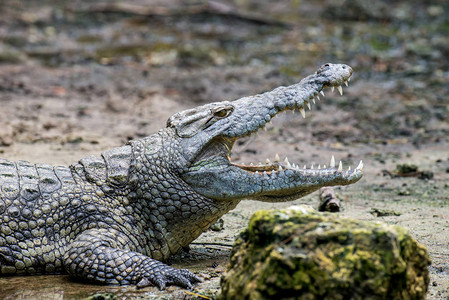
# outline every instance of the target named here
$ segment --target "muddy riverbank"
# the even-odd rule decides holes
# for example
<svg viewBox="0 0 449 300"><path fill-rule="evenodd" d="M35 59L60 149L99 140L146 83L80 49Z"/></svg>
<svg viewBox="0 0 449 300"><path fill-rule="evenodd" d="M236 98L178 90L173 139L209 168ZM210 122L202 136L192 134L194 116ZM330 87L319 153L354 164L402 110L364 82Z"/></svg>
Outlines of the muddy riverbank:
<svg viewBox="0 0 449 300"><path fill-rule="evenodd" d="M150 134L165 126L167 118L176 111L218 100L231 100L296 82L325 62L348 63L355 72L343 96L330 92L303 118L298 114L283 114L276 118L266 132L255 138L240 140L233 150L232 161L259 162L278 154L302 165L328 164L331 156L354 168L362 158L365 165L363 179L357 184L336 190L344 205L341 215L370 220L380 220L407 228L416 239L427 247L432 259L428 299L447 299L449 295L449 64L449 4L444 1L371 1L249 1L221 2L150 1L140 0L113 5L87 1L26 1L5 0L0 3L0 158L67 165L81 158ZM273 204L245 201L224 217L224 230L218 232L208 231L199 238L188 253L174 259L172 264L199 272L204 280L193 292L211 296L217 291L220 274L225 270L232 240L246 225L249 217L255 210L282 207L300 203L318 206L318 197L317 193L290 203ZM0 296L6 299L82 298L100 292L113 292L125 296L181 298L196 297L172 286L162 294L154 288L143 289L95 286L72 281L66 276L0 278ZM419 171L432 172L432 177L394 177L396 165L415 164ZM394 210L398 215L376 216L371 209Z"/></svg>

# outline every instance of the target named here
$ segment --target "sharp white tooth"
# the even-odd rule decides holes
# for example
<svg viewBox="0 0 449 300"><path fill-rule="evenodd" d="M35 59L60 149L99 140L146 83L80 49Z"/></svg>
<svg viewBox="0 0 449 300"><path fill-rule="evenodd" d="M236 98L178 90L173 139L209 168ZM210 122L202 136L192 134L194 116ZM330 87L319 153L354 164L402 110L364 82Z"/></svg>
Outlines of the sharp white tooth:
<svg viewBox="0 0 449 300"><path fill-rule="evenodd" d="M337 86L338 92L339 90L340 95L343 95L343 90L341 86Z"/></svg>
<svg viewBox="0 0 449 300"><path fill-rule="evenodd" d="M314 165L312 163L311 168L312 169L314 169Z"/></svg>
<svg viewBox="0 0 449 300"><path fill-rule="evenodd" d="M343 168L342 163L340 160L337 172L342 172Z"/></svg>
<svg viewBox="0 0 449 300"><path fill-rule="evenodd" d="M266 162L266 164L270 164L271 162L267 157Z"/></svg>
<svg viewBox="0 0 449 300"><path fill-rule="evenodd" d="M307 168L305 164L303 169L305 169L303 170L307 169Z"/></svg>
<svg viewBox="0 0 449 300"><path fill-rule="evenodd" d="M258 174L258 171L256 171L255 174Z"/></svg>
<svg viewBox="0 0 449 300"><path fill-rule="evenodd" d="M309 102L306 102L306 104L309 109L310 110L311 110L311 106Z"/></svg>
<svg viewBox="0 0 449 300"><path fill-rule="evenodd" d="M282 171L283 170L282 166L279 166L279 171Z"/></svg>
<svg viewBox="0 0 449 300"><path fill-rule="evenodd" d="M305 112L303 108L299 108L299 110L303 118L305 118Z"/></svg>
<svg viewBox="0 0 449 300"><path fill-rule="evenodd" d="M290 163L290 162L287 161L287 168L290 168L291 170L292 166Z"/></svg>
<svg viewBox="0 0 449 300"><path fill-rule="evenodd" d="M351 78L349 77L347 80L347 82L349 82Z"/></svg>
<svg viewBox="0 0 449 300"><path fill-rule="evenodd" d="M335 159L333 155L332 155L330 163L330 167L333 168L335 167Z"/></svg>
<svg viewBox="0 0 449 300"><path fill-rule="evenodd" d="M326 169L326 165L323 165L323 169Z"/></svg>
<svg viewBox="0 0 449 300"><path fill-rule="evenodd" d="M276 154L274 160L275 162L279 162L280 160L279 154Z"/></svg>
<svg viewBox="0 0 449 300"><path fill-rule="evenodd" d="M285 165L286 164L289 163L287 156L284 160Z"/></svg>
<svg viewBox="0 0 449 300"><path fill-rule="evenodd" d="M262 164L263 163L259 162L259 166L262 166Z"/></svg>
<svg viewBox="0 0 449 300"><path fill-rule="evenodd" d="M316 104L315 99L316 98L312 98L312 102L315 104Z"/></svg>
<svg viewBox="0 0 449 300"><path fill-rule="evenodd" d="M324 98L325 95L323 91L320 91L321 94Z"/></svg>
<svg viewBox="0 0 449 300"><path fill-rule="evenodd" d="M351 169L350 165L348 168L348 171L352 170Z"/></svg>
<svg viewBox="0 0 449 300"><path fill-rule="evenodd" d="M293 162L292 167L292 168L296 169L296 166Z"/></svg>
<svg viewBox="0 0 449 300"><path fill-rule="evenodd" d="M263 174L265 177L267 175L267 171L264 171Z"/></svg>
<svg viewBox="0 0 449 300"><path fill-rule="evenodd" d="M261 128L264 129L262 130L266 132L267 130L265 127Z"/></svg>
<svg viewBox="0 0 449 300"><path fill-rule="evenodd" d="M358 170L362 170L363 168L363 163L361 160L360 162L356 169Z"/></svg>
<svg viewBox="0 0 449 300"><path fill-rule="evenodd" d="M331 89L332 92L334 92L334 86L332 86Z"/></svg>
<svg viewBox="0 0 449 300"><path fill-rule="evenodd" d="M348 83L349 79L348 81L344 81L345 84L348 88Z"/></svg>
<svg viewBox="0 0 449 300"><path fill-rule="evenodd" d="M318 169L321 169L321 165L318 165Z"/></svg>
<svg viewBox="0 0 449 300"><path fill-rule="evenodd" d="M250 166L253 166L255 164L251 163L250 162Z"/></svg>

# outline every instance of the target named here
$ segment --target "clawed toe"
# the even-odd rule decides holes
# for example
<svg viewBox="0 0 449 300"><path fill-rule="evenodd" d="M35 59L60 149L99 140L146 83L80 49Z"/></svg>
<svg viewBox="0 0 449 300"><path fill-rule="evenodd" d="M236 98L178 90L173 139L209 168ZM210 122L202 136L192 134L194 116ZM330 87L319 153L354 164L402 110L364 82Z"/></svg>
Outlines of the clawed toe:
<svg viewBox="0 0 449 300"><path fill-rule="evenodd" d="M157 287L161 290L164 290L167 285L173 285L188 289L192 289L192 288L195 283L201 282L201 279L196 275L187 269L183 269L179 270L171 267L167 267L167 268L156 275L154 274L148 274L141 279L137 284L137 288L144 288L148 286L153 285Z"/></svg>
<svg viewBox="0 0 449 300"><path fill-rule="evenodd" d="M190 271L186 269L181 269L179 270L184 277L188 278L190 282L195 283L197 283L202 282L201 278L196 275Z"/></svg>
<svg viewBox="0 0 449 300"><path fill-rule="evenodd" d="M150 286L152 284L147 278L143 278L136 284L137 288L144 288Z"/></svg>

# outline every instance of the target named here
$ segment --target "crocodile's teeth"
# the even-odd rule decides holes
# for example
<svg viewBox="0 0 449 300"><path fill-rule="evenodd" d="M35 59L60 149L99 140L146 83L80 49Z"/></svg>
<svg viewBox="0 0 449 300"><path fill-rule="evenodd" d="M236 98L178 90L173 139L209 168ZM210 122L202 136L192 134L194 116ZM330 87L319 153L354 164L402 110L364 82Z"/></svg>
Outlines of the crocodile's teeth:
<svg viewBox="0 0 449 300"><path fill-rule="evenodd" d="M337 172L342 172L343 170L342 162L340 160Z"/></svg>
<svg viewBox="0 0 449 300"><path fill-rule="evenodd" d="M315 104L316 104L315 99L316 98L312 98L312 102Z"/></svg>
<svg viewBox="0 0 449 300"><path fill-rule="evenodd" d="M266 164L271 164L271 162L267 157L266 162Z"/></svg>
<svg viewBox="0 0 449 300"><path fill-rule="evenodd" d="M348 171L352 170L351 169L350 165L348 168Z"/></svg>
<svg viewBox="0 0 449 300"><path fill-rule="evenodd" d="M323 165L323 169L326 169L326 165Z"/></svg>
<svg viewBox="0 0 449 300"><path fill-rule="evenodd" d="M333 168L335 167L335 159L333 155L332 155L330 163L330 167Z"/></svg>
<svg viewBox="0 0 449 300"><path fill-rule="evenodd" d="M282 166L279 165L279 171L282 171L283 170Z"/></svg>
<svg viewBox="0 0 449 300"><path fill-rule="evenodd" d="M347 82L349 82L351 78L349 77L347 80Z"/></svg>
<svg viewBox="0 0 449 300"><path fill-rule="evenodd" d="M262 127L263 131L266 132L268 130L264 127Z"/></svg>
<svg viewBox="0 0 449 300"><path fill-rule="evenodd" d="M311 110L311 106L309 102L306 102L306 104L309 109L310 110Z"/></svg>
<svg viewBox="0 0 449 300"><path fill-rule="evenodd" d="M307 168L305 164L303 169L305 169L303 170L307 169Z"/></svg>
<svg viewBox="0 0 449 300"><path fill-rule="evenodd" d="M321 169L321 165L318 165L318 169Z"/></svg>
<svg viewBox="0 0 449 300"><path fill-rule="evenodd" d="M344 83L348 88L348 83L349 79L346 81L344 81Z"/></svg>
<svg viewBox="0 0 449 300"><path fill-rule="evenodd" d="M274 160L275 162L279 162L280 160L279 154L276 154Z"/></svg>
<svg viewBox="0 0 449 300"><path fill-rule="evenodd" d="M312 163L311 168L312 169L314 169L314 165Z"/></svg>
<svg viewBox="0 0 449 300"><path fill-rule="evenodd" d="M259 172L257 171L255 171L255 174L259 174Z"/></svg>
<svg viewBox="0 0 449 300"><path fill-rule="evenodd" d="M305 118L305 112L303 108L299 108L299 110L303 118Z"/></svg>
<svg viewBox="0 0 449 300"><path fill-rule="evenodd" d="M286 157L284 161L284 162L286 166L286 168L291 168L291 165L287 157Z"/></svg>
<svg viewBox="0 0 449 300"><path fill-rule="evenodd" d="M338 92L339 90L340 95L343 95L343 90L341 86L337 86Z"/></svg>
<svg viewBox="0 0 449 300"><path fill-rule="evenodd" d="M331 89L332 92L334 92L334 86L332 86Z"/></svg>
<svg viewBox="0 0 449 300"><path fill-rule="evenodd" d="M364 165L363 164L362 159L356 169L357 170L362 170Z"/></svg>
<svg viewBox="0 0 449 300"><path fill-rule="evenodd" d="M321 90L320 92L323 97L325 96L324 92ZM318 99L319 99L319 98L318 97Z"/></svg>

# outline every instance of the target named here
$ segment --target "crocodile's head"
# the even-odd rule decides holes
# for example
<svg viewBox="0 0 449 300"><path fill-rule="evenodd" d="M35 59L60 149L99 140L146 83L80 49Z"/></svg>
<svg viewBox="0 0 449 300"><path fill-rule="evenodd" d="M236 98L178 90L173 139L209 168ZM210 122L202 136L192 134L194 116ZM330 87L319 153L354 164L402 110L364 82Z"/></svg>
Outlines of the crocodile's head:
<svg viewBox="0 0 449 300"><path fill-rule="evenodd" d="M349 81L352 71L349 66L341 64L325 64L314 74L307 77L297 84L287 87L280 87L270 92L254 96L246 97L231 102L227 101L213 103L177 113L168 119L167 126L174 129L180 146L179 150L183 156L182 160L186 165L181 168L181 178L197 192L208 198L219 200L229 199L233 200L246 199L254 199L266 201L284 201L296 199L312 192L324 186L346 185L357 182L362 176L362 162L357 168L343 171L341 163L336 165L332 156L330 167L316 168L300 168L286 160L280 161L277 156L273 163L269 162L260 166L235 164L230 161L231 151L236 140L254 133L263 128L276 114L290 110L299 110L304 117L305 108L313 104L325 88L336 88L342 93L341 85Z"/></svg>

